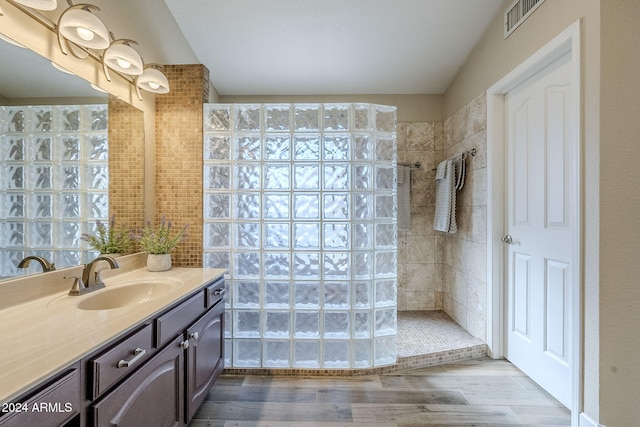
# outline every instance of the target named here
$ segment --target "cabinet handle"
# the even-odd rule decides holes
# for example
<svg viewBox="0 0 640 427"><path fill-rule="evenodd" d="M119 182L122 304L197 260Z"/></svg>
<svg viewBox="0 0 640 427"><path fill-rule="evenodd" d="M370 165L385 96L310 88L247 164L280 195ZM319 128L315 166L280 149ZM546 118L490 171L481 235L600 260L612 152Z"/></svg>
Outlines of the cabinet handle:
<svg viewBox="0 0 640 427"><path fill-rule="evenodd" d="M193 339L197 341L199 337L199 333L198 332L194 332L189 335L189 338Z"/></svg>
<svg viewBox="0 0 640 427"><path fill-rule="evenodd" d="M126 367L124 368L129 367L131 366L143 357L145 356L146 352L146 350L141 348L136 348L133 353L133 357L129 360L128 361L123 359L118 362L117 367L119 368Z"/></svg>
<svg viewBox="0 0 640 427"><path fill-rule="evenodd" d="M225 293L225 289L223 288L219 288L213 291L213 293L214 296L219 296L224 294Z"/></svg>
<svg viewBox="0 0 640 427"><path fill-rule="evenodd" d="M186 340L180 343L180 347L183 349L185 349L189 348L190 342L189 344L189 340Z"/></svg>

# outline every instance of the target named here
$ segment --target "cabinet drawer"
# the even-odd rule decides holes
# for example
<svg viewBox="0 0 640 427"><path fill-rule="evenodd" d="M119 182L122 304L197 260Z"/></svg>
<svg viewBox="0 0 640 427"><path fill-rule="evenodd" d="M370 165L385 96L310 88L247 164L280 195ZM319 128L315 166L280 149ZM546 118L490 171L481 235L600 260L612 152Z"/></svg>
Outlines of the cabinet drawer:
<svg viewBox="0 0 640 427"><path fill-rule="evenodd" d="M205 309L204 298L204 292L200 291L199 292L163 315L156 319L156 338L155 343L158 348L184 331L188 325L189 325L203 313Z"/></svg>
<svg viewBox="0 0 640 427"><path fill-rule="evenodd" d="M221 279L206 287L205 291L206 299L205 304L206 302L206 308L210 308L217 304L221 300L224 298L225 292L225 283L224 279Z"/></svg>
<svg viewBox="0 0 640 427"><path fill-rule="evenodd" d="M181 345L182 337L177 337L174 341L158 352L146 363L142 367L111 391L95 402L91 407L92 414L88 424L97 427L136 427L145 426L154 427L158 426L173 427L184 426L184 359L185 351Z"/></svg>
<svg viewBox="0 0 640 427"><path fill-rule="evenodd" d="M16 400L3 409L6 413L0 416L0 427L19 426L28 426L51 427L63 425L80 412L80 399L79 395L80 385L80 377L78 369L74 369L65 373L61 377L38 392L25 400Z"/></svg>
<svg viewBox="0 0 640 427"><path fill-rule="evenodd" d="M90 368L93 375L91 391L93 400L100 395L123 377L129 374L149 358L153 350L152 331L152 325L147 325L96 358L92 359L89 363Z"/></svg>

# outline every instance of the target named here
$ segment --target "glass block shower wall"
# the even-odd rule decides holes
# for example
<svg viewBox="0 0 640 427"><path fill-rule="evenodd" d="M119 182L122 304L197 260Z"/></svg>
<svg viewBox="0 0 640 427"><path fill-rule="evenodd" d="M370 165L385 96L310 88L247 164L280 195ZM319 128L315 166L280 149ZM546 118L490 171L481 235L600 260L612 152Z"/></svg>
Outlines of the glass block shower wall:
<svg viewBox="0 0 640 427"><path fill-rule="evenodd" d="M108 104L77 106L62 105L50 106L0 106L0 184L3 190L0 196L0 277L24 274L16 265L26 255L40 255L54 262L58 268L82 264L95 254L81 248L80 239L82 232L92 231L96 220L108 220ZM28 270L41 271L36 262Z"/></svg>
<svg viewBox="0 0 640 427"><path fill-rule="evenodd" d="M206 104L204 110L204 266L230 268L227 283L226 366L241 368L365 368L395 363L397 263L396 196L396 107L365 104Z"/></svg>

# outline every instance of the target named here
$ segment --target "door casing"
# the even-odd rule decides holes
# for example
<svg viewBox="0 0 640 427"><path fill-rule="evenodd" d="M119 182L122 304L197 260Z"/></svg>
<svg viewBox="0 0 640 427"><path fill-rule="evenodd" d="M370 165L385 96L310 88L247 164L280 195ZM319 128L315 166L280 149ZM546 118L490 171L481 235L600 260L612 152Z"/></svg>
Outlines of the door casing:
<svg viewBox="0 0 640 427"><path fill-rule="evenodd" d="M578 236L573 245L574 263L576 270L573 286L573 329L572 333L573 357L571 418L573 426L577 426L582 405L582 285L582 220L583 219L581 149L582 144L581 81L580 21L576 21L565 30L487 90L487 281L487 342L492 358L501 358L505 357L506 339L506 292L505 269L506 264L504 244L500 239L504 236L506 215L505 202L506 177L505 158L506 137L505 132L504 96L511 90L565 54L571 54L572 82L577 89L571 102L573 111L578 115L574 132L576 152L571 153L575 165L577 190L573 196L579 209L574 220L577 222Z"/></svg>

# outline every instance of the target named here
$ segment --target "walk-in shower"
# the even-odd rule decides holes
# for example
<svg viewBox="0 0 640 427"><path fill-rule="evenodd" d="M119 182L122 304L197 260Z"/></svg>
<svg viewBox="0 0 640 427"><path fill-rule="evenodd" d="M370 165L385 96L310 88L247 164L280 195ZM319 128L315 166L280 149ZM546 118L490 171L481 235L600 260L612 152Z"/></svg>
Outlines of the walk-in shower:
<svg viewBox="0 0 640 427"><path fill-rule="evenodd" d="M366 368L391 364L396 360L397 231L396 128L396 107L366 104L205 104L204 112L204 267L229 267L226 303L226 366L240 368L299 368L303 369Z"/></svg>

